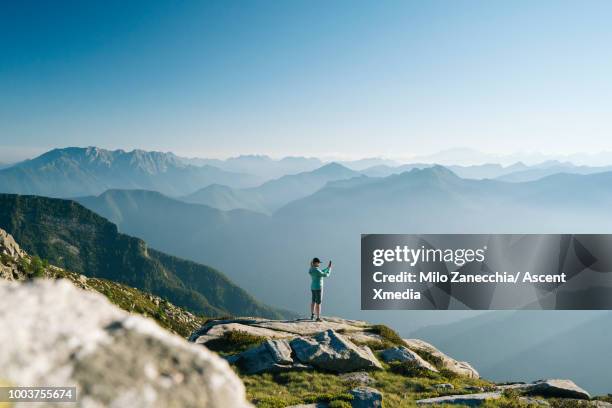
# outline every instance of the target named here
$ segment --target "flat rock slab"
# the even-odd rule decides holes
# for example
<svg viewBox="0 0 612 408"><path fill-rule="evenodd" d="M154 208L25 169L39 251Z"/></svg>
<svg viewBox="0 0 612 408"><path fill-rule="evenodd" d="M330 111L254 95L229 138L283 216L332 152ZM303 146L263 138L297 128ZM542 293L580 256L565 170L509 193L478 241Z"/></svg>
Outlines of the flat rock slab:
<svg viewBox="0 0 612 408"><path fill-rule="evenodd" d="M450 404L454 404L472 406L477 406L483 404L486 400L497 399L501 397L502 393L500 392L489 392L485 393L472 394L458 395L452 395L418 400L416 401L417 405L429 405Z"/></svg>
<svg viewBox="0 0 612 408"><path fill-rule="evenodd" d="M521 383L500 385L496 388L500 390L513 389L527 395L538 395L548 397L583 399L590 399L589 393L577 385L573 381L566 379L548 379L546 380L540 380L530 383Z"/></svg>
<svg viewBox="0 0 612 408"><path fill-rule="evenodd" d="M357 327L351 323L352 321L337 319L333 321L327 319L320 322L309 320L283 321L274 321L272 320L255 323L253 326L286 333L291 333L295 336L307 336L328 330L341 331L359 331L363 329L361 326Z"/></svg>
<svg viewBox="0 0 612 408"><path fill-rule="evenodd" d="M479 374L469 363L458 361L450 357L439 350L432 345L420 339L402 339L410 350L422 350L431 354L441 360L444 368L459 375L461 375L470 378L480 378Z"/></svg>
<svg viewBox="0 0 612 408"><path fill-rule="evenodd" d="M533 395L538 395L551 397L583 399L590 399L589 393L580 387L576 385L573 381L565 379L549 379L534 382L527 385L529 386L525 389L525 393Z"/></svg>
<svg viewBox="0 0 612 408"><path fill-rule="evenodd" d="M82 290L65 280L54 281L38 279L31 283L0 283L0 343L2 347L0 362L2 380L16 386L57 385L76 386L80 392L77 407L221 407L244 408L252 406L246 401L244 386L226 362L203 347L188 343L183 339L164 330L153 321L121 311L100 294Z"/></svg>
<svg viewBox="0 0 612 408"><path fill-rule="evenodd" d="M284 338L293 337L293 334L276 330L273 330L254 325L247 325L239 323L229 323L212 326L206 333L205 336L213 336L217 338L223 336L225 332L232 331L238 331L245 332L252 335L270 338Z"/></svg>

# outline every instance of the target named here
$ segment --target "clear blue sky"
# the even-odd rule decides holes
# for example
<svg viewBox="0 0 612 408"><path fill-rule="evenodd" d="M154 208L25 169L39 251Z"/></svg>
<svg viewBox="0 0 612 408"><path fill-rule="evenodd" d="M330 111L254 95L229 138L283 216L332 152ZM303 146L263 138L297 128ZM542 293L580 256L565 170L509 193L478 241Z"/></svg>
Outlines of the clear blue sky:
<svg viewBox="0 0 612 408"><path fill-rule="evenodd" d="M282 155L408 156L459 146L501 153L525 149L553 152L612 150L612 1L436 1L156 1L0 1L0 145L5 157L50 147L73 145L166 150L194 156L223 156L251 153Z"/></svg>

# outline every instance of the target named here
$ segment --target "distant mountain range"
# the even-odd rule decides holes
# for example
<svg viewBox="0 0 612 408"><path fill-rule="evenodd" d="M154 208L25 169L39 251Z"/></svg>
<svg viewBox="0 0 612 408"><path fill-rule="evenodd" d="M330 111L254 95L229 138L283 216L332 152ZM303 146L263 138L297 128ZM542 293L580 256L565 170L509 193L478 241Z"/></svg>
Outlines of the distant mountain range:
<svg viewBox="0 0 612 408"><path fill-rule="evenodd" d="M98 195L109 189L140 189L157 191L169 196L182 197L185 201L209 205L222 210L242 208L270 214L291 201L308 196L324 186L328 182L364 175L371 177L386 177L415 169L429 168L435 165L424 162L400 164L390 160L374 158L327 164L317 158L289 157L277 160L266 156L241 156L225 160L209 159L185 159L170 153L141 151L106 150L94 147L82 148L71 147L51 150L35 158L4 167L0 166L0 192L66 198L82 196ZM526 165L520 162L504 166L494 163L474 165L449 164L445 166L462 178L481 179L496 179L513 182L533 181L556 173L591 174L612 170L612 166L577 166L568 162L548 161L535 165Z"/></svg>
<svg viewBox="0 0 612 408"><path fill-rule="evenodd" d="M215 185L209 186L181 198L183 201L207 205L221 210L248 209L261 212L270 213L290 202L307 196L322 188L327 182L347 179L361 175L357 172L336 163L330 163L312 171L299 173L294 175L286 175L274 180L269 181L257 187L242 189L234 189L224 186Z"/></svg>
<svg viewBox="0 0 612 408"><path fill-rule="evenodd" d="M494 179L512 182L522 182L538 180L547 176L560 173L579 174L591 174L603 172L612 171L612 166L577 166L569 162L547 161L541 163L529 166L521 162L517 162L511 165L505 166L493 163L477 165L461 166L463 165L444 165L460 177L471 179ZM435 166L435 164L419 163L412 163L393 167L393 166L380 165L368 168L361 171L362 174L373 177L387 177L393 174L398 174L415 169L422 169Z"/></svg>
<svg viewBox="0 0 612 408"><path fill-rule="evenodd" d="M553 161L570 162L576 165L601 166L606 166L612 163L612 151L603 151L595 153L550 154L535 152L519 152L504 154L496 154L483 152L475 149L459 147L443 150L432 154L422 155L416 155L406 159L411 162L434 163L445 165L461 165L466 166L485 163L498 163L505 166L518 162L522 162L528 165L534 165L549 161Z"/></svg>
<svg viewBox="0 0 612 408"><path fill-rule="evenodd" d="M293 315L261 304L218 271L210 267L178 258L152 249L142 240L118 233L115 225L73 201L30 196L0 194L0 227L15 237L28 252L65 269L92 277L104 278L132 286L168 299L172 302L194 312L208 316L239 315L259 315L275 318Z"/></svg>
<svg viewBox="0 0 612 408"><path fill-rule="evenodd" d="M218 183L234 187L245 187L259 184L262 180L251 175L230 172L211 166L194 166L185 164L176 156L171 153L149 152L138 150L127 152L120 150L111 151L93 147L87 148L76 148L54 149L34 159L21 162L11 167L0 170L0 192L24 194L33 194L54 197L71 197L98 194L112 188L149 189L159 191L169 195L184 195L211 184Z"/></svg>
<svg viewBox="0 0 612 408"><path fill-rule="evenodd" d="M232 172L252 174L263 179L272 179L280 177L284 175L293 174L310 171L322 166L324 163L320 160L316 158L298 157L286 157L276 160L264 155L243 155L237 157L229 158L224 160L216 159L192 158L180 158L184 163L201 166L206 165L214 166L221 169Z"/></svg>

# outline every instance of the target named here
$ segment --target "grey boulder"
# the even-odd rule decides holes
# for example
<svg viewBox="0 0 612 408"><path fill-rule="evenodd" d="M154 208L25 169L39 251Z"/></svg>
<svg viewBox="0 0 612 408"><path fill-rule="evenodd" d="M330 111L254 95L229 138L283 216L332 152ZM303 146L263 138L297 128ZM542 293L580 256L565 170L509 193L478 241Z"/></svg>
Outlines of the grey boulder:
<svg viewBox="0 0 612 408"><path fill-rule="evenodd" d="M382 407L382 403L383 397L381 393L377 390L373 388L369 387L360 387L353 389L349 393L353 396L352 404L352 408L377 408Z"/></svg>
<svg viewBox="0 0 612 408"><path fill-rule="evenodd" d="M298 360L305 364L311 365L317 368L329 371L338 372L348 372L360 370L377 369L382 369L381 365L372 352L367 346L360 347L354 344L332 329L316 334L314 337L308 338L299 337L291 341L290 345L294 352Z"/></svg>
<svg viewBox="0 0 612 408"><path fill-rule="evenodd" d="M64 385L78 387L78 402L73 406L90 408L105 407L231 407L240 408L252 406L245 400L245 387L226 362L203 347L192 344L164 330L152 321L120 310L101 295L79 289L69 282L39 279L31 283L0 282L0 320L2 324L0 339L3 348L0 357L1 376L3 381L18 386ZM67 404L58 403L44 405L62 407Z"/></svg>
<svg viewBox="0 0 612 408"><path fill-rule="evenodd" d="M401 362L412 362L417 365L417 366L431 371L438 372L436 368L417 354L406 347L402 346L398 347L395 347L384 350L381 353L381 358L386 362L398 361Z"/></svg>
<svg viewBox="0 0 612 408"><path fill-rule="evenodd" d="M308 370L310 366L294 362L289 344L286 340L274 339L276 340L267 340L259 346L247 350L236 356L232 356L230 362L236 364L245 374L254 374L266 372L272 372Z"/></svg>

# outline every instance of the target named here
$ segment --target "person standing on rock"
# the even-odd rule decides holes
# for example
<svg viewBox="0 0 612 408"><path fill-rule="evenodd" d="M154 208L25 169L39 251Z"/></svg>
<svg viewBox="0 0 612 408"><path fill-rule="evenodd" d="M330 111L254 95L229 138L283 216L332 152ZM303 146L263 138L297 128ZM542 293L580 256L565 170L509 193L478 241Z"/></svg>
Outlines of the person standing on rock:
<svg viewBox="0 0 612 408"><path fill-rule="evenodd" d="M312 260L309 272L311 279L311 290L312 294L311 309L311 319L314 320L316 314L316 321L321 321L320 315L321 313L321 307L323 287L323 279L329 276L331 272L332 262L330 261L327 267L323 269L320 269L320 265L321 261L316 257Z"/></svg>

